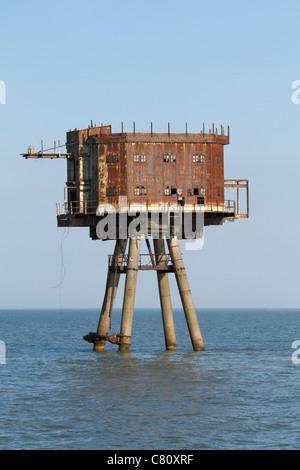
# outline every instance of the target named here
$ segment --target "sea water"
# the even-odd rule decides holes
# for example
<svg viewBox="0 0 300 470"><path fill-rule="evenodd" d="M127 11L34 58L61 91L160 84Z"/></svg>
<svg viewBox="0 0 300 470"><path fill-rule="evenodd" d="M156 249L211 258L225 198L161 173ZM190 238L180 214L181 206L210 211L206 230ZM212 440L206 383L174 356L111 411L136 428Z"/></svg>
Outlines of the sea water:
<svg viewBox="0 0 300 470"><path fill-rule="evenodd" d="M107 342L105 353L94 352L91 344L84 341L82 337L91 331L96 331L99 315L99 310L0 310L0 340L3 347L0 368L0 449L132 450L263 449L299 449L300 398L300 365L297 359L296 341L300 339L300 310L196 310L206 350L193 353L183 311L179 309L174 311L178 351L165 351L164 337L160 310L136 309L134 313L131 353L120 353L116 345ZM120 310L113 311L112 334L120 331Z"/></svg>

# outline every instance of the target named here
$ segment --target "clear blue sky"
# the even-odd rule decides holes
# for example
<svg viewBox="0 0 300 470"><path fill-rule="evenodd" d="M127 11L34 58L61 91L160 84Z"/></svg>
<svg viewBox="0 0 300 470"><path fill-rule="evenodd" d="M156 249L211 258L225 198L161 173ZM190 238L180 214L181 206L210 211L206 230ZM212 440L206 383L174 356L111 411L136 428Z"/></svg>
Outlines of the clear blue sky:
<svg viewBox="0 0 300 470"><path fill-rule="evenodd" d="M38 148L43 138L45 147L58 140L65 141L65 134L69 129L86 127L90 122L112 124L113 131L119 131L121 121L128 130L135 120L137 131L149 130L151 120L155 131L165 132L169 121L173 132L183 131L187 121L191 132L200 131L202 123L231 126L231 144L225 148L225 178L249 178L251 219L206 229L204 248L197 252L183 251L196 307L262 307L299 308L300 202L300 106L291 103L292 82L299 79L300 1L258 1L140 0L32 1L1 1L0 36L0 79L6 83L6 104L0 106L1 210L1 257L0 308L100 307L106 278L107 256L113 249L113 242L91 241L87 229L70 229L68 233L56 227L55 202L62 202L66 173L66 161L26 161L19 156L30 144ZM155 273L143 273L139 278L136 306L159 307ZM67 236L62 245L65 274L60 296L61 256L62 234ZM174 307L181 306L172 278ZM116 305L121 306L122 296L119 292Z"/></svg>

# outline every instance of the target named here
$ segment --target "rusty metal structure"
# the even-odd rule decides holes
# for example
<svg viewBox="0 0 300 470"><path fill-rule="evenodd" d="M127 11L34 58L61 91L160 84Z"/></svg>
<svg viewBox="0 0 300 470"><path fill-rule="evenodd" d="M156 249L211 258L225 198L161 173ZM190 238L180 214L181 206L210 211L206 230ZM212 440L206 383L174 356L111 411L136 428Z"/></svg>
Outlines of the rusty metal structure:
<svg viewBox="0 0 300 470"><path fill-rule="evenodd" d="M88 227L92 239L115 240L114 254L109 256L106 288L97 331L84 336L85 340L94 344L94 350L103 351L107 341L118 344L121 351L130 351L137 272L143 270L155 270L157 275L165 337L166 349L176 349L176 339L169 285L168 274L174 272L177 283L194 351L204 350L204 346L178 240L203 237L203 226L221 225L226 221L249 217L249 194L248 180L238 179L224 179L224 146L229 144L229 126L226 134L223 125L219 131L213 126L206 134L204 126L199 133L189 133L186 125L185 133L171 133L169 124L167 133L154 133L152 123L149 133L136 133L134 123L132 133L124 132L122 124L120 133L112 133L111 125L97 126L92 124L85 129L68 131L66 143L44 150L42 141L40 152L30 148L22 155L26 158L65 158L67 162L67 181L64 190L65 200L63 204L55 204L58 227ZM119 334L109 334L114 303L121 273L126 275L122 313L121 330ZM140 254L141 238L146 240L148 254ZM234 190L234 199L226 199L226 190ZM199 229L197 223L199 213L203 215L203 222ZM151 246L149 236L153 238L153 249ZM129 228L133 225L135 229L133 233ZM143 225L139 219L143 215ZM165 248L166 241L169 253Z"/></svg>

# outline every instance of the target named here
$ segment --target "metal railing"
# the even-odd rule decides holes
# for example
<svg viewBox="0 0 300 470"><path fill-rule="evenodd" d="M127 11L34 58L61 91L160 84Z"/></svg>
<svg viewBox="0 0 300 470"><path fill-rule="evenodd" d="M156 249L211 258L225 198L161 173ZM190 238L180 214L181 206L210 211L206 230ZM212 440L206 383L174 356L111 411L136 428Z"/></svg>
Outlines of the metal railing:
<svg viewBox="0 0 300 470"><path fill-rule="evenodd" d="M229 217L240 218L249 218L249 184L248 180L226 179L224 182L224 190L228 189L232 189L236 190L236 200L227 199L220 203L212 203L188 204L178 200L178 204L176 201L159 203L149 203L147 199L143 203L130 201L125 196L120 197L117 204L113 204L101 205L103 214L98 211L99 203L95 200L71 201L62 203L62 211L59 203L56 204L56 215L103 215L110 211L127 213L134 216L137 212L158 212L162 213L167 212L173 212L184 207L184 212L197 212L214 213L219 212L227 214ZM241 201L240 192L242 189L246 191L246 207L243 213L241 210ZM107 205L107 211L105 207Z"/></svg>
<svg viewBox="0 0 300 470"><path fill-rule="evenodd" d="M224 189L232 189L236 190L236 197L235 214L235 218L249 218L249 181L244 179L227 179L225 180L224 181ZM240 190L243 189L246 191L245 197L246 196L245 208L245 212L241 212L241 205Z"/></svg>
<svg viewBox="0 0 300 470"><path fill-rule="evenodd" d="M128 213L133 215L139 212L171 212L176 210L176 206L180 210L184 207L184 212L215 212L236 213L236 201L232 200L226 200L221 204L212 203L208 204L191 204L177 205L173 203L153 204L146 202L142 204L129 202L126 206L122 206L122 212ZM76 201L65 202L62 204L56 203L56 216L65 215L95 215L99 206L97 201L91 201L87 200L82 202ZM107 206L114 207L115 212L119 212L119 206L109 205ZM102 210L103 214L110 211L105 209L105 205L102 205ZM101 215L98 211L97 215Z"/></svg>
<svg viewBox="0 0 300 470"><path fill-rule="evenodd" d="M146 254L139 254L138 269L150 270L153 269L163 270L169 268L170 270L173 266L170 254L157 254L159 255L153 254L148 253ZM121 260L117 257L111 254L112 255L108 255L108 267L113 270L116 269L121 271L127 268L129 256L128 254L124 254Z"/></svg>
<svg viewBox="0 0 300 470"><path fill-rule="evenodd" d="M87 215L90 214L95 214L98 206L98 201L84 200L86 201L75 201L65 202L62 204L56 203L56 215L58 216L63 215L67 215L72 214L70 215L79 214ZM63 211L61 211L61 206L63 207Z"/></svg>

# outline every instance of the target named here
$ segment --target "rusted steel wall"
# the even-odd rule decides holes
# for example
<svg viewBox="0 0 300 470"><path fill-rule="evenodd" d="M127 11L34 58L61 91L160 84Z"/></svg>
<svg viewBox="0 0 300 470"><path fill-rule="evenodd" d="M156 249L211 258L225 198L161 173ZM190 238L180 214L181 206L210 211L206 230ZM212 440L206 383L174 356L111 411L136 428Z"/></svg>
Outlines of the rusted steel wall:
<svg viewBox="0 0 300 470"><path fill-rule="evenodd" d="M127 142L121 152L120 147L113 143L103 144L106 155L114 151L119 154L121 163L126 159L127 164L122 169L118 163L109 163L107 177L111 186L120 188L120 195L127 195L128 201L132 203L144 203L153 204L164 203L177 204L178 199L184 198L184 203L191 204L196 204L200 202L205 202L205 204L222 205L224 201L224 181L223 144L212 143L170 142ZM107 201L114 204L114 199L110 196ZM99 162L103 152L99 152ZM99 179L99 186L103 185ZM125 184L127 179L127 189Z"/></svg>
<svg viewBox="0 0 300 470"><path fill-rule="evenodd" d="M89 169L90 189L90 199L92 207L98 205L99 195L99 189L98 178L96 177L99 173L99 147L94 138L90 145L91 150L90 151Z"/></svg>
<svg viewBox="0 0 300 470"><path fill-rule="evenodd" d="M119 203L119 196L126 196L127 194L126 146L125 142L101 142L101 140L97 139L98 145L99 170L98 177L99 190L98 197L98 203L101 204L108 203L118 207Z"/></svg>
<svg viewBox="0 0 300 470"><path fill-rule="evenodd" d="M74 207L78 208L78 204L82 204L86 201L91 201L91 204L96 206L98 202L98 192L99 188L98 181L98 146L91 137L95 137L103 135L111 135L111 126L91 127L80 130L76 129L67 133L67 152L73 155L67 161L67 181L66 183L68 195L69 209L70 211L70 202L74 203Z"/></svg>
<svg viewBox="0 0 300 470"><path fill-rule="evenodd" d="M117 207L119 203L119 196L126 196L129 203L136 203L159 204L164 203L175 204L182 199L185 204L202 204L221 207L224 202L224 169L223 146L229 143L229 136L214 134L178 134L122 133L112 134L110 125L71 131L67 135L67 151L74 156L68 159L68 199L83 202L87 200L96 205L108 203Z"/></svg>
<svg viewBox="0 0 300 470"><path fill-rule="evenodd" d="M72 158L67 160L67 182L66 182L68 197L68 202L70 206L71 201L75 201L79 200L79 182L78 161L79 143L78 145L79 139L79 131L75 130L67 133L67 141L66 145L68 153L72 154Z"/></svg>
<svg viewBox="0 0 300 470"><path fill-rule="evenodd" d="M224 163L223 146L218 144L208 144L207 169L207 175L209 175L209 181L207 182L208 190L208 204L212 204L214 206L222 205L224 202Z"/></svg>

